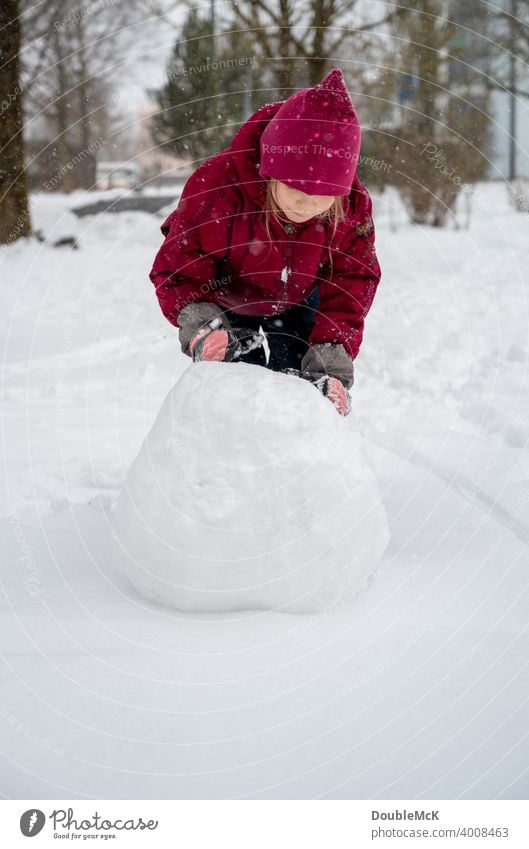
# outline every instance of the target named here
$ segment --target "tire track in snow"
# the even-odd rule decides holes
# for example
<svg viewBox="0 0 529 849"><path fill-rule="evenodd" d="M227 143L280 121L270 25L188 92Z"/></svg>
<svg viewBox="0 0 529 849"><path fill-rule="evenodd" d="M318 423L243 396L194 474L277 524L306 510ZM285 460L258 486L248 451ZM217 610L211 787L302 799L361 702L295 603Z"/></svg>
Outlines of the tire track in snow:
<svg viewBox="0 0 529 849"><path fill-rule="evenodd" d="M409 450L408 456L376 438L370 437L376 444L403 460L433 473L450 487L467 500L477 502L481 509L489 515L499 524L507 530L511 531L519 540L525 544L529 543L529 527L522 523L516 515L491 498L481 490L476 490L474 484L466 476L459 472L455 473L448 473L438 466L431 463L427 457L414 447L406 445Z"/></svg>

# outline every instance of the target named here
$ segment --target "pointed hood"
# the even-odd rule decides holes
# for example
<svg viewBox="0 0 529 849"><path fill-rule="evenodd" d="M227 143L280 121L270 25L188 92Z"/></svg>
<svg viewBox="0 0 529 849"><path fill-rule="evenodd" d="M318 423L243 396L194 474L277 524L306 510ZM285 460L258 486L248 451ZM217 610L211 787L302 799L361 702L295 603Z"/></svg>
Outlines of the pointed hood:
<svg viewBox="0 0 529 849"><path fill-rule="evenodd" d="M342 71L333 68L318 85L297 92L283 102L260 136L260 177L273 177L310 195L348 195L351 189L357 169L361 142L361 130L358 116L347 89Z"/></svg>

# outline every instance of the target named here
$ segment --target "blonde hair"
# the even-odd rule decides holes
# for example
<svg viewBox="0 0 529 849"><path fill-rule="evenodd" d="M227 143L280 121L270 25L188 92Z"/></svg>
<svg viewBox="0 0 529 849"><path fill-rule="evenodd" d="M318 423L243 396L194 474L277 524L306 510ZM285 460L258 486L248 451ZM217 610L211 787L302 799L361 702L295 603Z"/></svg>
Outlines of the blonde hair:
<svg viewBox="0 0 529 849"><path fill-rule="evenodd" d="M272 236L270 229L270 216L273 215L279 223L292 223L284 214L274 198L274 189L275 185L278 181L270 177L267 181L267 188L264 209L266 231L271 242ZM333 265L332 260L331 243L335 235L339 223L345 219L345 213L343 200L343 196L335 196L333 203L330 208L318 216L322 221L331 223L332 231L330 235L328 247L329 255L329 262L331 269Z"/></svg>

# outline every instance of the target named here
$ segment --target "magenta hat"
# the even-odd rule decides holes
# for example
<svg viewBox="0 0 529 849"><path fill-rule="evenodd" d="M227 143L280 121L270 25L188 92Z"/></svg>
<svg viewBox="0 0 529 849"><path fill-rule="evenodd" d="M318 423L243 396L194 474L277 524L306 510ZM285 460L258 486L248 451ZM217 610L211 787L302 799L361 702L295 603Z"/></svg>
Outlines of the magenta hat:
<svg viewBox="0 0 529 849"><path fill-rule="evenodd" d="M354 180L359 160L361 141L361 130L359 120L340 69L333 69L315 86L300 90L284 101L261 135L260 144L261 159L259 173L262 178L272 177L310 195L349 195Z"/></svg>

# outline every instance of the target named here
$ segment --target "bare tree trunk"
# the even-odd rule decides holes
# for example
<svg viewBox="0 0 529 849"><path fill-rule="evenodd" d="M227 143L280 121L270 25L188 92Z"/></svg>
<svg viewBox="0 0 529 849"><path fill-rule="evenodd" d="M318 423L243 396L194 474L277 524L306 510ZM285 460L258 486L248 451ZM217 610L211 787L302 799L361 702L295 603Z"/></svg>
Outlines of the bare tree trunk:
<svg viewBox="0 0 529 849"><path fill-rule="evenodd" d="M311 23L314 28L312 39L312 47L310 54L307 58L307 63L309 71L309 86L315 86L324 76L333 57L325 57L325 44L328 39L326 30L328 17L330 11L332 16L332 0L330 5L324 0L313 0L312 5L312 18Z"/></svg>
<svg viewBox="0 0 529 849"><path fill-rule="evenodd" d="M96 174L96 157L89 153L93 135L90 120L91 91L93 87L93 81L90 77L87 61L86 46L86 38L84 18L80 17L77 22L79 77L77 89L78 99L78 108L80 119L80 143L83 156L79 165L80 173L79 185L86 189L92 188L95 182Z"/></svg>
<svg viewBox="0 0 529 849"><path fill-rule="evenodd" d="M26 182L23 131L22 94L19 70L19 55L21 36L18 0L4 0L0 5L0 60L2 67L0 87L0 243L6 244L31 234L31 226Z"/></svg>
<svg viewBox="0 0 529 849"><path fill-rule="evenodd" d="M69 113L67 102L67 95L71 85L68 79L67 71L59 36L57 30L51 29L51 41L55 43L57 60L56 65L57 84L55 106L55 111L57 130L55 147L57 151L57 172L59 176L58 190L68 194L73 189L70 158L67 142L69 125L68 121Z"/></svg>
<svg viewBox="0 0 529 849"><path fill-rule="evenodd" d="M278 85L280 98L287 98L292 94L293 80L295 69L294 64L296 60L291 58L291 23L292 9L291 0L279 0L280 21L284 22L278 33L278 61L276 74Z"/></svg>

